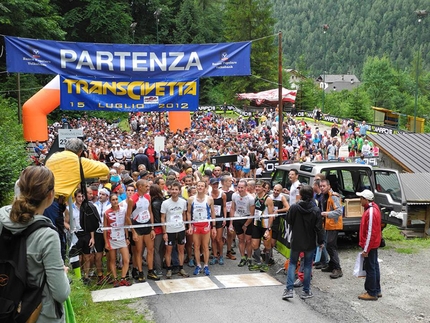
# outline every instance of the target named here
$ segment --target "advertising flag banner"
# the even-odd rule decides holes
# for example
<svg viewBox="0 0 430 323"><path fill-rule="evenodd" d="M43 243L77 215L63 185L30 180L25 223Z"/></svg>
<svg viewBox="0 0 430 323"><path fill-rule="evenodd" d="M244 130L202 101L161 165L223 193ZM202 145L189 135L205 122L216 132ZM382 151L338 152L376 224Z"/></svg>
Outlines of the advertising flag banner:
<svg viewBox="0 0 430 323"><path fill-rule="evenodd" d="M198 79L179 81L153 80L107 79L84 79L76 77L65 76L61 76L60 81L60 105L62 110L71 110L78 111L87 110L106 111L129 112L142 112L197 111L199 105L198 101L199 87Z"/></svg>
<svg viewBox="0 0 430 323"><path fill-rule="evenodd" d="M251 42L200 44L168 45L111 44L103 44L42 40L5 36L7 72L71 75L101 79L108 78L173 79L193 79L202 77L225 76L242 76L251 74L250 61Z"/></svg>

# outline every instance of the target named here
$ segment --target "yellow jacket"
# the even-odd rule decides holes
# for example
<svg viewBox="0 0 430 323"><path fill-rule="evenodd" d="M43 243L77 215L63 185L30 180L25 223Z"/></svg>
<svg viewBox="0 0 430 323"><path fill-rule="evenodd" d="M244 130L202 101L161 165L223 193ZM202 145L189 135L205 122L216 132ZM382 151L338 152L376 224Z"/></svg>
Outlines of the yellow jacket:
<svg viewBox="0 0 430 323"><path fill-rule="evenodd" d="M70 151L64 151L53 154L46 163L46 167L50 169L53 173L55 178L55 197L63 196L67 198L70 196L81 182L79 164L79 157L74 153ZM81 161L85 178L95 178L109 175L109 168L104 163L86 158L81 158Z"/></svg>

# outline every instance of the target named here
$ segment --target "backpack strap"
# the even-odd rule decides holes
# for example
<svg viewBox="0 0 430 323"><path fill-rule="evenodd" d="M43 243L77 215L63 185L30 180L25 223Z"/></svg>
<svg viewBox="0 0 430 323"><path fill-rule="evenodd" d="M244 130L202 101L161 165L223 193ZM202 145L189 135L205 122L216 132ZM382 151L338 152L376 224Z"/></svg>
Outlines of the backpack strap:
<svg viewBox="0 0 430 323"><path fill-rule="evenodd" d="M36 221L30 225L22 232L23 236L26 238L32 234L34 232L40 228L45 227L49 227L54 230L57 231L57 229L54 225L49 223L45 221Z"/></svg>

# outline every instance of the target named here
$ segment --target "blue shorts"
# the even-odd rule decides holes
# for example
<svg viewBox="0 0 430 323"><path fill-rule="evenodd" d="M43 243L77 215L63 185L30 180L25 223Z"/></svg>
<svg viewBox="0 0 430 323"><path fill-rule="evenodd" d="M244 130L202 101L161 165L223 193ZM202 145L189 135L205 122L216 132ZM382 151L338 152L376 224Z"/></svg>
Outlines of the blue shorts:
<svg viewBox="0 0 430 323"><path fill-rule="evenodd" d="M235 168L237 171L241 171L242 170L242 166L240 165L236 165Z"/></svg>
<svg viewBox="0 0 430 323"><path fill-rule="evenodd" d="M246 174L250 172L250 168L243 168L242 171Z"/></svg>

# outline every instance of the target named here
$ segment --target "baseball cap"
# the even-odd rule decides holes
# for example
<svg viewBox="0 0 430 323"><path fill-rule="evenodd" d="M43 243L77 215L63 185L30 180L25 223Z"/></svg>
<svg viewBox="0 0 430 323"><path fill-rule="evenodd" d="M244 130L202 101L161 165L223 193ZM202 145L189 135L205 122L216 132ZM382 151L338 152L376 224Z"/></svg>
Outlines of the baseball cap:
<svg viewBox="0 0 430 323"><path fill-rule="evenodd" d="M211 185L219 183L219 179L217 178L211 178L209 182L210 184Z"/></svg>
<svg viewBox="0 0 430 323"><path fill-rule="evenodd" d="M372 201L374 200L374 196L373 192L369 191L371 190L366 189L361 192L357 192L356 194L357 196L365 198L367 200Z"/></svg>

